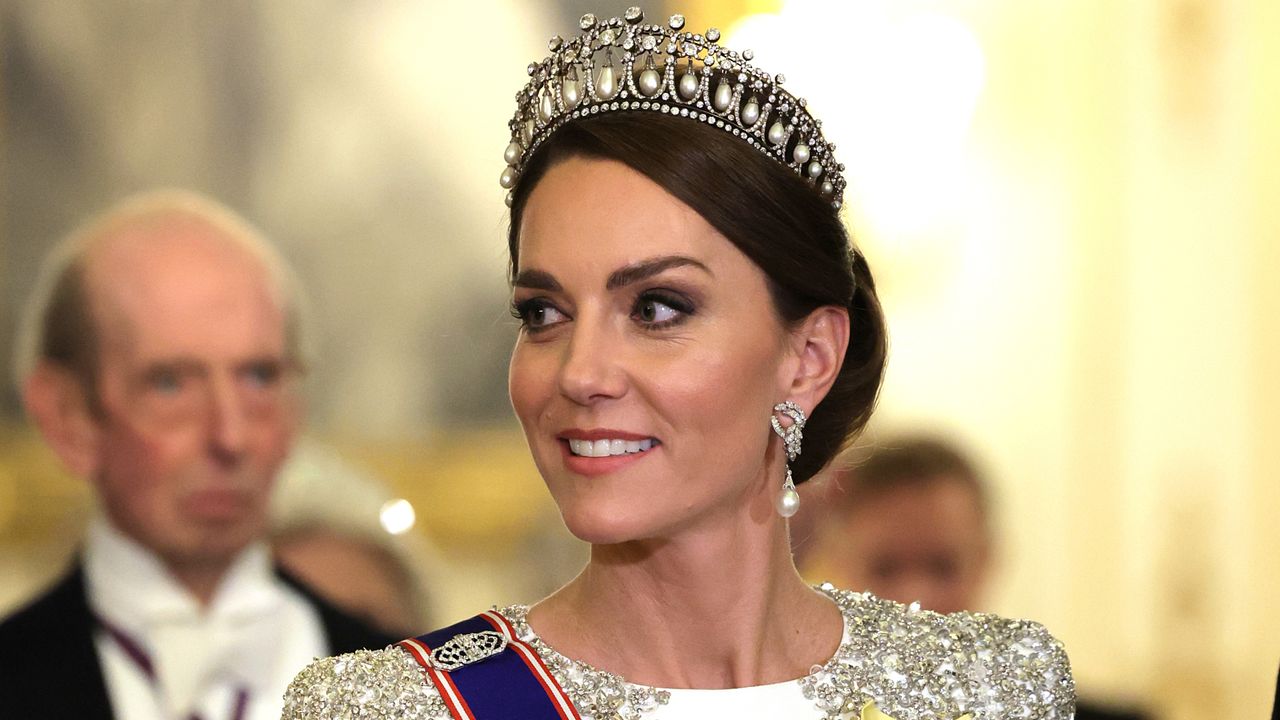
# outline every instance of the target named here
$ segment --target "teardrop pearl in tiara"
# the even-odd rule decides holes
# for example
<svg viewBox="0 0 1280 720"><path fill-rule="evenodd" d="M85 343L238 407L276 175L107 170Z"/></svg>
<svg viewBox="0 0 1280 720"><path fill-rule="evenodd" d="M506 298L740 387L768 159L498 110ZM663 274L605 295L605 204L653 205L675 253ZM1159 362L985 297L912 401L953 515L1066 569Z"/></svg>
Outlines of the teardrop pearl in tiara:
<svg viewBox="0 0 1280 720"><path fill-rule="evenodd" d="M810 113L805 99L789 93L783 75L768 73L754 64L754 55L748 48L739 52L719 45L720 32L713 27L702 33L688 32L683 15L672 15L665 24L646 22L640 7L631 7L620 17L605 19L589 13L581 17L577 37L552 36L548 44L549 56L526 67L530 80L516 96L517 110L509 122L510 142L504 155L505 167L499 179L502 187L511 191L540 145L566 123L609 113L659 113L701 122L722 131L791 169L837 211L841 206L845 187L844 168L834 157L835 145L824 138L819 120ZM508 192L508 206L514 197Z"/></svg>
<svg viewBox="0 0 1280 720"><path fill-rule="evenodd" d="M799 510L800 498L795 486L790 465L801 452L802 432L806 417L802 409L792 401L788 400L774 406L774 413L771 417L771 424L774 431L783 440L787 456L785 481L775 503L778 514L784 518L790 518ZM779 418L779 412L792 420L790 426L784 428Z"/></svg>

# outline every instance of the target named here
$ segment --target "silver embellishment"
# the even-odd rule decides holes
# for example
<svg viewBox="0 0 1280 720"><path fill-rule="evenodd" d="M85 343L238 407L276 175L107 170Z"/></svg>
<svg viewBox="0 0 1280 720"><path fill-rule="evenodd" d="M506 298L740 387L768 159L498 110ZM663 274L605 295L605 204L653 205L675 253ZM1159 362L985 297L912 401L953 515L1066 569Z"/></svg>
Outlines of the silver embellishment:
<svg viewBox="0 0 1280 720"><path fill-rule="evenodd" d="M509 645L506 639L501 633L494 631L483 631L475 633L465 633L457 635L433 649L429 657L432 665L440 670L451 671L486 659L502 652Z"/></svg>
<svg viewBox="0 0 1280 720"><path fill-rule="evenodd" d="M739 53L719 46L720 33L713 28L700 35L684 31L684 17L673 14L665 25L643 23L639 8L629 8L622 18L603 20L589 13L580 19L581 34L571 39L552 38L550 56L529 66L530 81L517 96L517 110L509 124L512 140L518 142L523 153L503 153L511 172L503 174L504 187L514 187L524 166L540 144L567 121L620 110L635 111L635 100L662 99L645 109L693 119L721 129L786 166L812 185L833 207L839 208L846 183L841 165L833 159L833 145L824 140L820 124L805 108L805 104L782 87L783 77L753 67L751 51ZM611 53L620 47L624 51L620 64ZM715 109L714 115L702 111Z"/></svg>
<svg viewBox="0 0 1280 720"><path fill-rule="evenodd" d="M911 612L908 607L864 593L837 590L828 584L818 588L833 598L844 613L848 638L830 661L799 681L805 696L813 700L828 720L836 720L856 713L870 699L880 711L898 720L953 719L970 712L977 720L1015 717L1030 720L1065 720L1073 715L1075 690L1067 658L1060 643L1038 623L973 613L939 614L928 611Z"/></svg>
<svg viewBox="0 0 1280 720"><path fill-rule="evenodd" d="M803 428L807 420L804 412L795 402L788 400L774 406L774 413L771 417L771 425L776 434L784 441L788 461L794 461L801 452L803 436ZM791 419L790 427L783 427L777 413L784 415Z"/></svg>
<svg viewBox="0 0 1280 720"><path fill-rule="evenodd" d="M294 678L285 694L282 720L313 720L333 718L359 718L366 720L452 720L452 716L434 686L425 679L421 666L407 653L397 648L390 648L378 651L365 650L319 660L306 667Z"/></svg>
<svg viewBox="0 0 1280 720"><path fill-rule="evenodd" d="M844 617L845 639L830 659L796 682L813 705L813 712L799 717L841 720L856 716L868 700L896 720L953 720L968 712L977 720L1016 718L1024 720L1067 720L1074 709L1074 684L1063 647L1039 624L984 614L915 612L900 604L824 585L818 588L835 602ZM319 718L360 718L364 720L450 720L449 711L414 659L398 646L379 651L362 651L316 661L299 673L286 692L282 720L315 720ZM514 626L518 638L533 647L585 720L642 720L660 706L675 702L665 690L627 683L623 678L559 654L533 633L526 621L527 606L515 606L499 610Z"/></svg>

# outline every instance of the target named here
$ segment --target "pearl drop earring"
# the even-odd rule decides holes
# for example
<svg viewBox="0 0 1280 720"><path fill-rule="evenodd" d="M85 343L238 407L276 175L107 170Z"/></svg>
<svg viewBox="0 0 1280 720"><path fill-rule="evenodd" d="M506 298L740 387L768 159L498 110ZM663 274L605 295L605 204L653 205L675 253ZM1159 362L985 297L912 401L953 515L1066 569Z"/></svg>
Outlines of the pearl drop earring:
<svg viewBox="0 0 1280 720"><path fill-rule="evenodd" d="M787 457L785 482L775 502L777 513L784 518L792 517L799 509L800 499L794 482L790 465L801 452L802 430L806 420L804 412L792 401L788 400L774 406L774 413L771 417L771 424L774 431L783 440ZM778 412L792 420L790 426L784 428L779 418Z"/></svg>

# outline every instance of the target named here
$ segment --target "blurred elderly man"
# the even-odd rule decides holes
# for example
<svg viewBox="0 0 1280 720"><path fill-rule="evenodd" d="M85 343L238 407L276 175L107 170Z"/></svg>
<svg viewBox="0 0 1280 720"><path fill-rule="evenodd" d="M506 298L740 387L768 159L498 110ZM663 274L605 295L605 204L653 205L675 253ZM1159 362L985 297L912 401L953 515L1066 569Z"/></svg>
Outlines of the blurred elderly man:
<svg viewBox="0 0 1280 720"><path fill-rule="evenodd" d="M25 407L53 451L70 471L90 483L102 510L89 528L78 563L54 588L0 625L0 707L5 717L244 720L278 718L282 693L292 675L314 657L380 645L388 641L325 604L275 570L264 542L270 489L298 428L301 410L296 384L302 363L297 301L290 275L272 248L232 212L198 196L169 190L129 199L66 240L47 261L19 343L18 378Z"/></svg>

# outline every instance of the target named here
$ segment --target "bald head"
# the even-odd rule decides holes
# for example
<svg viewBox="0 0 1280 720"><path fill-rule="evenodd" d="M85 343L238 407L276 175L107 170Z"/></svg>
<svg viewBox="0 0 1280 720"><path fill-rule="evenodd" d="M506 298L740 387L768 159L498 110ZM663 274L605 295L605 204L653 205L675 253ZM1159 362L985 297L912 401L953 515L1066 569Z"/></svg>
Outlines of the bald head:
<svg viewBox="0 0 1280 720"><path fill-rule="evenodd" d="M299 367L305 364L300 297L291 272L272 246L252 226L229 209L199 195L179 190L160 190L129 197L95 217L64 239L44 261L34 292L24 312L14 365L16 383L20 390L39 361L50 361L72 372L94 396L96 392L96 370L105 324L119 325L122 306L143 291L142 280L183 284L201 276L200 267L213 267L215 263L234 263L245 276L259 280L283 315L286 356Z"/></svg>
<svg viewBox="0 0 1280 720"><path fill-rule="evenodd" d="M210 347L254 346L285 358L285 312L280 292L260 258L237 238L201 217L175 213L153 215L93 239L85 248L82 281L96 339L97 361L107 354L145 352L148 338L155 336L170 344L175 357L200 357Z"/></svg>

